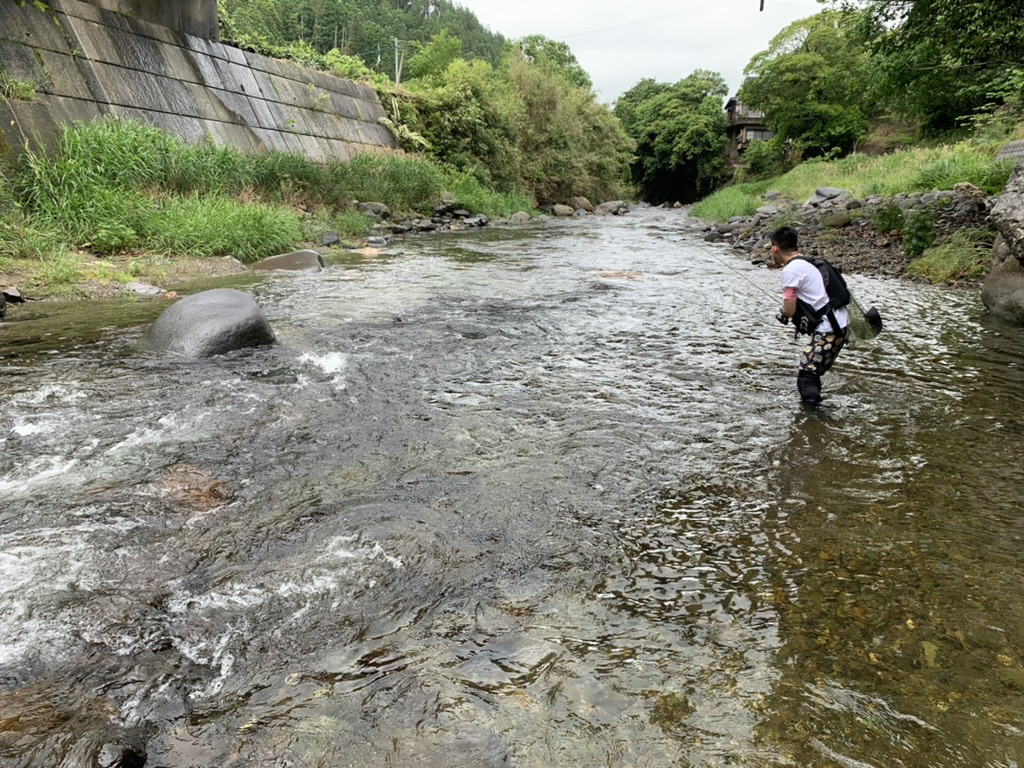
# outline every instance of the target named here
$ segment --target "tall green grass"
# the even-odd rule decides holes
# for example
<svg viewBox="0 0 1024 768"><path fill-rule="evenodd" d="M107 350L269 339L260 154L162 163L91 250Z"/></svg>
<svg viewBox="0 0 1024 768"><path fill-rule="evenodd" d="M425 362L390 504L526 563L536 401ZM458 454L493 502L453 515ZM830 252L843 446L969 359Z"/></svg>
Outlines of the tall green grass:
<svg viewBox="0 0 1024 768"><path fill-rule="evenodd" d="M961 182L968 182L992 194L1001 192L1014 166L1014 161L995 160L999 144L963 142L955 145L927 148L915 148L880 156L856 154L834 161L814 161L804 162L782 176L766 181L736 185L723 189L694 205L690 212L696 217L709 221L723 221L734 215L748 215L764 202L762 196L767 189L778 190L783 196L802 202L810 197L818 186L832 186L850 190L856 197L891 196L901 193L924 193L935 189L946 190Z"/></svg>
<svg viewBox="0 0 1024 768"><path fill-rule="evenodd" d="M192 196L167 198L151 218L145 237L146 249L160 254L189 257L230 255L244 262L250 262L272 255L290 250L302 239L300 221L290 209L281 206L258 203L242 203L221 195Z"/></svg>
<svg viewBox="0 0 1024 768"><path fill-rule="evenodd" d="M483 212L496 217L507 217L519 211L529 211L533 209L532 199L526 194L497 192L482 185L478 179L469 173L452 172L447 175L447 190L460 206L475 212Z"/></svg>
<svg viewBox="0 0 1024 768"><path fill-rule="evenodd" d="M25 215L17 217L27 232L48 233L50 240L103 255L137 251L186 256L230 254L246 262L293 248L303 237L301 217L313 210L320 221L335 221L343 235L365 235L370 221L350 208L354 200L384 202L396 216L430 212L442 198L454 195L460 205L477 212L503 216L512 209L532 208L532 202L524 197L499 195L463 176L451 174L423 158L385 153L367 153L321 165L299 155L276 152L242 153L207 141L190 146L148 125L116 119L66 125L54 153L30 153L16 174L9 206ZM0 226L0 255L17 255L15 225Z"/></svg>

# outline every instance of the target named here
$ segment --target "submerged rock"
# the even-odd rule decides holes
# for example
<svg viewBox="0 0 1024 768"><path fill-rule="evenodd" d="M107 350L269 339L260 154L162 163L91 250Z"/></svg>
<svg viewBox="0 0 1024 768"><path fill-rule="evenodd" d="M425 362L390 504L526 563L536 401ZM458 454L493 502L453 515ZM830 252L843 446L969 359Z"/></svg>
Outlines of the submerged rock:
<svg viewBox="0 0 1024 768"><path fill-rule="evenodd" d="M251 269L262 270L277 270L311 272L320 272L325 266L323 257L319 252L312 250L300 250L265 258L251 265Z"/></svg>
<svg viewBox="0 0 1024 768"><path fill-rule="evenodd" d="M139 345L145 349L193 358L200 358L223 354L243 348L273 344L276 339L267 319L253 297L248 293L231 289L215 289L195 294L182 299L168 307L145 333Z"/></svg>

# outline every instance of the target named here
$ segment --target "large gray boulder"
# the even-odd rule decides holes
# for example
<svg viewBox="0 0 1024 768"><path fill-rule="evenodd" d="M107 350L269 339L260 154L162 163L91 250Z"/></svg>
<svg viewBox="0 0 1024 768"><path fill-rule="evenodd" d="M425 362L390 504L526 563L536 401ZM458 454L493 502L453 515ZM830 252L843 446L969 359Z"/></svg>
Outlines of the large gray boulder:
<svg viewBox="0 0 1024 768"><path fill-rule="evenodd" d="M982 300L988 310L998 316L1015 323L1024 325L1024 246L1024 164L1018 164L1001 195L991 209L990 220L1000 234L993 248L993 266L985 280L982 290Z"/></svg>
<svg viewBox="0 0 1024 768"><path fill-rule="evenodd" d="M226 353L243 348L274 344L275 337L267 319L251 294L233 289L215 289L201 292L181 299L166 309L142 337L141 345L144 349L192 358L203 358Z"/></svg>
<svg viewBox="0 0 1024 768"><path fill-rule="evenodd" d="M993 248L993 265L982 286L982 300L987 309L993 314L1004 319L1020 325L1024 325L1024 267L1014 254L1002 235L999 235Z"/></svg>

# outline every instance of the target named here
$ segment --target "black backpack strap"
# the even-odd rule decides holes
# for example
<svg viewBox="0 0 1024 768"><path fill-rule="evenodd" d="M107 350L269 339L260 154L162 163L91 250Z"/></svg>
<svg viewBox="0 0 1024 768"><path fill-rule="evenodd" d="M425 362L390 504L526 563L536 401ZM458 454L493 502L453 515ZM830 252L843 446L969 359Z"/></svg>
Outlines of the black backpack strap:
<svg viewBox="0 0 1024 768"><path fill-rule="evenodd" d="M841 327L831 306L827 304L826 313L833 330L836 335L845 335L845 328Z"/></svg>

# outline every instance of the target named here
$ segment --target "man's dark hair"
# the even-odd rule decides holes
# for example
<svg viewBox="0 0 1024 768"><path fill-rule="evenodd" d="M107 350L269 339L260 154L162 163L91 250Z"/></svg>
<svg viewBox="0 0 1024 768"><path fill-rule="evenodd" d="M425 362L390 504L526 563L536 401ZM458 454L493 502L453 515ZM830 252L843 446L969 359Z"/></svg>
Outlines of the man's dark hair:
<svg viewBox="0 0 1024 768"><path fill-rule="evenodd" d="M783 251L790 252L798 250L798 233L793 227L783 226L775 230L771 236L771 244L778 247Z"/></svg>

